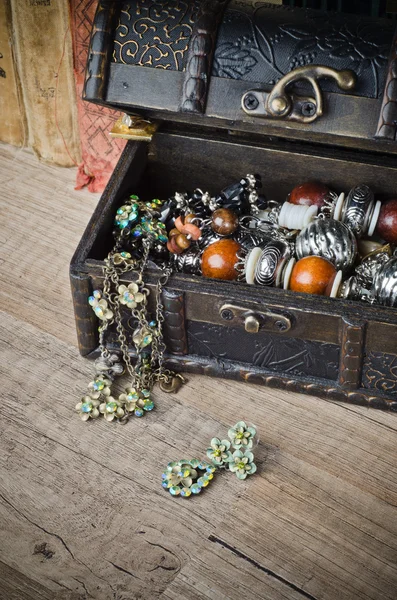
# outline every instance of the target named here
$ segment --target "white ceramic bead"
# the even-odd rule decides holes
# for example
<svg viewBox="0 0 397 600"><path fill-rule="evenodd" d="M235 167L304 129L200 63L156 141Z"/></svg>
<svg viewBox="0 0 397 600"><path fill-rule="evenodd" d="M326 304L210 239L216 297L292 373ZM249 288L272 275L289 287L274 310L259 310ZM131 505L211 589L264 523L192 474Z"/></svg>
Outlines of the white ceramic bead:
<svg viewBox="0 0 397 600"><path fill-rule="evenodd" d="M248 254L245 266L245 279L248 284L253 285L254 283L254 277L256 265L262 252L262 248L258 247L254 247Z"/></svg>
<svg viewBox="0 0 397 600"><path fill-rule="evenodd" d="M368 237L371 237L374 233L379 216L380 211L381 207L381 201L378 200L375 204L375 205L368 229Z"/></svg>

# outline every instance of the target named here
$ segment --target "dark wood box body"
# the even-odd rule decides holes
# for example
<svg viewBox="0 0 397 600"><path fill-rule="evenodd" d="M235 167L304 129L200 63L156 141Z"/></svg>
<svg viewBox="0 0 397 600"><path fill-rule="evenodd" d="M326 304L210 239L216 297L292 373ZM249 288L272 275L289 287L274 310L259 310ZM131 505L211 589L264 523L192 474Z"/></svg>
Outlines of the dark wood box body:
<svg viewBox="0 0 397 600"><path fill-rule="evenodd" d="M168 366L177 370L238 379L379 408L397 410L397 310L388 308L246 285L212 280L174 273L163 294L166 316L165 332ZM170 118L155 135L150 144L129 141L81 241L71 264L71 279L80 352L85 356L95 357L98 346L98 324L87 300L93 289L101 289L103 260L112 245L112 230L115 211L129 193L138 193L142 198L166 197L175 192L199 186L213 193L249 172L262 173L268 197L282 198L300 181L313 179L324 181L337 191L345 190L360 182L366 183L378 194L391 197L397 190L396 143L385 153L385 141L364 151L345 147L346 142L317 144L300 134L301 141L269 137L246 124L231 129L217 119L201 128L199 116L192 115ZM222 307L231 304L245 310L273 316L265 317L260 331L255 334L245 332L243 318L226 319ZM278 327L277 315L290 320L291 328L284 334ZM154 269L148 272L149 287L154 285L160 273ZM111 331L107 343L117 351L116 336ZM124 324L132 331L127 310ZM363 117L359 107L356 116ZM366 146L363 139L358 146Z"/></svg>

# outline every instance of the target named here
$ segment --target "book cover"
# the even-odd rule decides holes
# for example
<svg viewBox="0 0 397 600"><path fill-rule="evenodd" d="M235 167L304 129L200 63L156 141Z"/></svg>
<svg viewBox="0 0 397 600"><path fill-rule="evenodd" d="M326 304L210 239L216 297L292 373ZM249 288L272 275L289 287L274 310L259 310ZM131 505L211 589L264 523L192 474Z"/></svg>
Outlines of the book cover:
<svg viewBox="0 0 397 600"><path fill-rule="evenodd" d="M11 13L12 19L14 55L20 79L28 129L28 138L27 143L42 160L64 166L72 166L81 161L81 152L77 118L76 95L74 83L73 68L72 40L70 26L69 3L55 0L11 0Z"/></svg>
<svg viewBox="0 0 397 600"><path fill-rule="evenodd" d="M0 113L1 117L0 122L0 141L19 146L24 146L27 138L25 113L22 99L20 83L13 54L11 11L9 0L0 0Z"/></svg>

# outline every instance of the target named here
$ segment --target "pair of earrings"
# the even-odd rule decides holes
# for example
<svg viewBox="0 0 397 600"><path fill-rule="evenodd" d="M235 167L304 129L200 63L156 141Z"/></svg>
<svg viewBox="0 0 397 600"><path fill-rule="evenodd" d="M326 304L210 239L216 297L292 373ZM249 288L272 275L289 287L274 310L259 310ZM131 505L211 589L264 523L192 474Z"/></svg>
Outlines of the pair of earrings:
<svg viewBox="0 0 397 600"><path fill-rule="evenodd" d="M210 484L218 470L223 468L235 473L238 479L243 480L256 472L257 468L252 450L256 433L255 427L248 426L244 421L240 421L228 430L228 439L213 438L210 443L210 447L206 451L209 462L196 459L188 460L184 459L168 463L166 469L162 474L162 486L174 496L189 497L193 495L197 495Z"/></svg>

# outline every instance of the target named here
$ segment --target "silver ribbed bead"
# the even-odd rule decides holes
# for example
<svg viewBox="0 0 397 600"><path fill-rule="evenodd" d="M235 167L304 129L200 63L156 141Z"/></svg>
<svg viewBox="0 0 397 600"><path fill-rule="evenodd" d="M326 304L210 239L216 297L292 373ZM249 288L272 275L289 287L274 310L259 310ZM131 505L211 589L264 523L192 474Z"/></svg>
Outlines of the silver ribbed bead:
<svg viewBox="0 0 397 600"><path fill-rule="evenodd" d="M372 291L376 299L381 305L393 307L397 307L397 257L391 257L381 268L375 276Z"/></svg>
<svg viewBox="0 0 397 600"><path fill-rule="evenodd" d="M191 274L197 275L201 275L201 257L202 253L200 249L194 248L190 248L180 254L170 254L170 264L176 271Z"/></svg>
<svg viewBox="0 0 397 600"><path fill-rule="evenodd" d="M346 272L353 266L357 253L357 242L355 236L348 227L339 221L332 219L316 219L300 232L296 239L296 254L298 259L312 255L320 256L327 259L334 264L337 269Z"/></svg>
<svg viewBox="0 0 397 600"><path fill-rule="evenodd" d="M374 195L368 186L361 184L351 189L344 203L341 216L341 221L359 238L368 228L369 222L374 206Z"/></svg>
<svg viewBox="0 0 397 600"><path fill-rule="evenodd" d="M279 240L275 240L268 243L263 249L255 268L254 280L256 284L264 286L274 286L279 278L281 270L285 262L290 256L290 249L288 243Z"/></svg>
<svg viewBox="0 0 397 600"><path fill-rule="evenodd" d="M239 243L245 250L249 250L254 247L263 245L267 243L272 240L270 234L264 232L258 229L254 229L250 231L246 228L239 228L233 236L233 239Z"/></svg>

